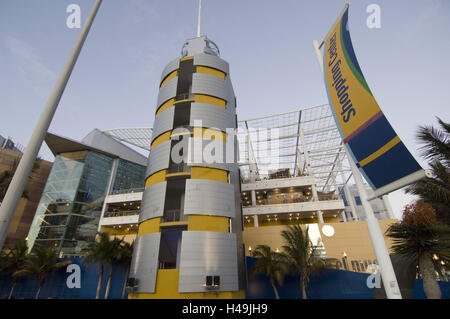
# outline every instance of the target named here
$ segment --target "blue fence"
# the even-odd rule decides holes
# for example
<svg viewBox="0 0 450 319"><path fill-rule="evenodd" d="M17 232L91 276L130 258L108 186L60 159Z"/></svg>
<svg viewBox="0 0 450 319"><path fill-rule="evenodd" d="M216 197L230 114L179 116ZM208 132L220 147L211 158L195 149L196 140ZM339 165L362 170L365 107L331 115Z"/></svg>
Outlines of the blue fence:
<svg viewBox="0 0 450 319"><path fill-rule="evenodd" d="M81 284L80 288L68 288L67 283L67 279L71 274L66 271L66 266L48 276L40 294L40 298L59 298L82 299L94 299L96 294L97 286L99 278L99 266L95 264L88 266L84 265L82 259L78 258L70 258L73 264L79 265L81 269ZM38 279L33 277L24 277L19 279L14 290L13 298L34 298L38 290L39 284ZM114 299L119 299L122 295L122 291L125 281L125 277L126 267L122 265L115 265L113 268L113 274L111 280L111 285L109 294L109 298ZM11 274L0 274L0 297L8 296L12 285ZM100 298L104 298L109 271L109 267L105 267L103 277L103 283Z"/></svg>
<svg viewBox="0 0 450 319"><path fill-rule="evenodd" d="M373 290L366 285L368 274L339 270L329 270L319 276L312 276L306 291L308 299L373 299ZM259 275L250 280L246 293L247 299L271 299L275 298L275 294L267 276ZM277 289L281 299L293 299L302 298L302 294L300 286L300 276L286 276L283 284L280 288L277 284ZM426 298L423 289L422 279L420 279L415 282L412 293L412 299L422 299ZM439 282L443 299L450 299L450 282ZM247 257L247 269L250 270L253 266L257 259L255 258Z"/></svg>
<svg viewBox="0 0 450 319"><path fill-rule="evenodd" d="M369 289L366 284L367 274L358 273L347 271L330 270L316 277L311 277L310 282L306 291L309 299L373 299L373 289ZM67 278L72 274L66 272L66 267L49 275L40 294L40 298L59 298L82 299L91 299L95 298L99 274L99 266L95 264L89 266L83 265L83 260L75 258L71 261L81 267L81 288L67 288ZM274 299L275 295L267 277L260 275L250 280L245 296L250 299ZM15 288L13 298L34 298L39 286L37 278L25 277L19 280ZM113 269L109 299L121 299L125 278L126 266L116 264ZM280 298L287 299L296 299L302 297L298 276L286 276L282 287L278 287ZM0 297L8 296L12 282L10 274L0 274ZM422 280L417 280L413 289L413 298L418 299L425 298L422 284ZM442 293L442 298L450 299L450 282L439 282ZM108 276L109 268L105 267L103 282L100 298L104 298ZM254 264L257 259L247 257L247 264L248 271Z"/></svg>

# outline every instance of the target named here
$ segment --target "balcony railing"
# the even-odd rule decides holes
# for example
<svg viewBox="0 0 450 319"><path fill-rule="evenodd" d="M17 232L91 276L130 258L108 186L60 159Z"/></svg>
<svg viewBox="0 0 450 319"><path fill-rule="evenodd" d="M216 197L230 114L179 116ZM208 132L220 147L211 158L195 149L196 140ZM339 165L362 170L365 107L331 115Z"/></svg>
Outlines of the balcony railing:
<svg viewBox="0 0 450 319"><path fill-rule="evenodd" d="M144 191L144 187L140 187L140 188L121 189L116 190L112 190L111 195L125 194L132 193L137 193L142 192Z"/></svg>
<svg viewBox="0 0 450 319"><path fill-rule="evenodd" d="M130 216L139 215L140 211L141 210L134 210L130 211L126 211L110 212L105 212L104 214L104 218L115 217L119 217Z"/></svg>

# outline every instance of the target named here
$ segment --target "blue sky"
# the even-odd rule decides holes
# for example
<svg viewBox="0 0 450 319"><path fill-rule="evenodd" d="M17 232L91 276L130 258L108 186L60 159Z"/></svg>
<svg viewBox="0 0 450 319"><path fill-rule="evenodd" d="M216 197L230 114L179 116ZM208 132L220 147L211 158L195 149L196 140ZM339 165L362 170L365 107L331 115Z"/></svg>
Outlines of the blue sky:
<svg viewBox="0 0 450 319"><path fill-rule="evenodd" d="M124 127L152 126L161 71L170 60L179 56L183 42L196 34L198 0L104 0L67 87L50 128L51 132L79 140L94 128L105 129ZM293 0L203 0L202 32L218 44L222 57L230 63L232 80L238 101L238 118L243 119L287 111L328 102L323 82L312 47L312 40L324 38L346 1L328 0L307 1ZM365 77L375 97L394 128L418 161L425 167L426 163L421 158L414 135L418 125L436 124L435 115L448 121L450 113L450 0L429 0L353 1L350 6L349 25L355 51ZM16 142L26 145L70 51L81 29L68 29L66 7L73 3L81 6L83 24L95 0L0 0L0 135L13 137ZM368 4L379 4L381 11L381 29L369 29L366 24ZM390 195L397 216L402 205L412 199L400 190ZM54 160L49 148L44 144L40 154L44 159Z"/></svg>

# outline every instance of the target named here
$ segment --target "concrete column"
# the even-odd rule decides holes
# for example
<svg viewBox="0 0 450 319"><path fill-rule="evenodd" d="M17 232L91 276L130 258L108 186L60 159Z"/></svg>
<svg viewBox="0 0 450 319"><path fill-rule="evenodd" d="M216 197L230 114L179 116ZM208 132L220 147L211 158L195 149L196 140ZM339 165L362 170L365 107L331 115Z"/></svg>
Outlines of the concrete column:
<svg viewBox="0 0 450 319"><path fill-rule="evenodd" d="M323 213L322 211L318 211L317 213L318 217L318 220L319 224L323 224L324 222L323 217Z"/></svg>
<svg viewBox="0 0 450 319"><path fill-rule="evenodd" d="M311 190L313 197L313 201L319 201L318 196L317 189L315 184L312 184L311 186Z"/></svg>
<svg viewBox="0 0 450 319"><path fill-rule="evenodd" d="M259 227L258 215L255 214L254 217L254 227L257 227L255 228Z"/></svg>
<svg viewBox="0 0 450 319"><path fill-rule="evenodd" d="M251 193L251 198L252 206L255 207L256 205L256 195L255 190L252 190Z"/></svg>
<svg viewBox="0 0 450 319"><path fill-rule="evenodd" d="M347 220L345 210L341 213L341 214L343 221L343 222L347 222Z"/></svg>

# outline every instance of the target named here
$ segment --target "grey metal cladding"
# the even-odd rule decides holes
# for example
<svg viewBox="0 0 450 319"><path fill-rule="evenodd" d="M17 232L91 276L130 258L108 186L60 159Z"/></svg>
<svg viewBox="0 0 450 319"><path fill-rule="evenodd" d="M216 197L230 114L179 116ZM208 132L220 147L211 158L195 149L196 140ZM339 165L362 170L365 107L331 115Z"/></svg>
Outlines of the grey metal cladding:
<svg viewBox="0 0 450 319"><path fill-rule="evenodd" d="M195 73L193 74L192 89L192 94L204 94L209 95L223 99L228 102L231 98L229 95L228 83L224 80L215 76L209 74Z"/></svg>
<svg viewBox="0 0 450 319"><path fill-rule="evenodd" d="M163 111L155 117L154 125L153 130L152 137L152 141L158 137L161 134L167 131L172 130L173 126L174 117L174 113L175 107L171 107Z"/></svg>
<svg viewBox="0 0 450 319"><path fill-rule="evenodd" d="M164 208L166 193L167 186L167 182L160 182L149 187L144 191L143 196L140 215L139 216L139 223L152 218L158 217L162 217L164 213Z"/></svg>
<svg viewBox="0 0 450 319"><path fill-rule="evenodd" d="M176 95L176 91L177 87L178 77L175 77L170 80L163 86L159 89L158 97L157 102L157 108L158 108L165 102L170 99L175 97Z"/></svg>
<svg viewBox="0 0 450 319"><path fill-rule="evenodd" d="M146 172L146 177L147 177L156 172L163 169L167 169L169 165L170 157L171 141L169 140L158 145L151 149L149 156L147 169Z"/></svg>
<svg viewBox="0 0 450 319"><path fill-rule="evenodd" d="M161 76L160 83L164 80L165 77L175 70L179 69L179 58L177 58L168 63L162 72Z"/></svg>
<svg viewBox="0 0 450 319"><path fill-rule="evenodd" d="M187 179L186 184L184 206L184 215L202 215L223 216L233 218L236 216L234 185L223 182L203 179Z"/></svg>
<svg viewBox="0 0 450 319"><path fill-rule="evenodd" d="M158 264L160 243L161 233L147 234L149 235L140 236L136 238L134 251L130 268L130 273L129 277L138 279L138 284L137 293L155 293L156 280L158 268Z"/></svg>
<svg viewBox="0 0 450 319"><path fill-rule="evenodd" d="M202 103L192 103L191 106L190 121L190 125L194 127L194 120L202 120L202 127L212 128L216 128L221 130L225 132L227 128L234 128L235 124L235 118L232 113L220 107L208 104Z"/></svg>
<svg viewBox="0 0 450 319"><path fill-rule="evenodd" d="M206 54L197 54L199 55L194 55L194 65L198 65L211 67L220 70L224 72L228 75L229 73L229 63L216 56L214 56Z"/></svg>
<svg viewBox="0 0 450 319"><path fill-rule="evenodd" d="M206 275L220 276L220 291L238 291L238 270L237 253L236 236L232 233L201 231L184 231L182 235L181 253L180 260L179 287L179 293L194 292L205 292Z"/></svg>
<svg viewBox="0 0 450 319"><path fill-rule="evenodd" d="M188 166L195 166L215 168L229 171L236 169L236 161L232 162L236 157L236 150L233 146L218 140L197 138L189 137L188 144L188 149L186 161ZM208 158L207 155L211 154L214 149L215 154ZM222 154L219 154L221 150Z"/></svg>

